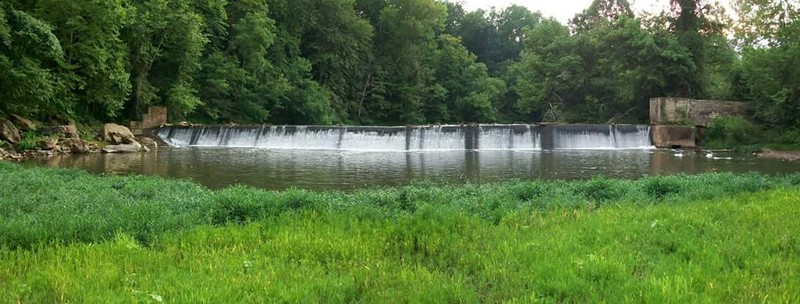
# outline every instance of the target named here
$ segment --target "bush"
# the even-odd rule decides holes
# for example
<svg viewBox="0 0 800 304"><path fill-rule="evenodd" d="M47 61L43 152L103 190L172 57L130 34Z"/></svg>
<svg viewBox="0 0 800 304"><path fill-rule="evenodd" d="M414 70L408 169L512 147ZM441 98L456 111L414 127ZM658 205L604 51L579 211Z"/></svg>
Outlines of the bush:
<svg viewBox="0 0 800 304"><path fill-rule="evenodd" d="M543 188L540 184L531 182L521 182L509 186L509 192L517 199L524 202L527 202L533 199L541 196L543 192Z"/></svg>
<svg viewBox="0 0 800 304"><path fill-rule="evenodd" d="M18 143L17 148L24 151L27 150L34 150L39 148L39 144L45 137L35 132L26 132L23 136L20 142Z"/></svg>
<svg viewBox="0 0 800 304"><path fill-rule="evenodd" d="M777 142L777 143L787 145L800 145L800 129L793 129L783 133L778 137Z"/></svg>
<svg viewBox="0 0 800 304"><path fill-rule="evenodd" d="M684 191L684 185L678 181L676 177L655 177L643 180L643 190L648 196L657 200L662 200L666 197Z"/></svg>
<svg viewBox="0 0 800 304"><path fill-rule="evenodd" d="M618 200L622 199L627 193L625 185L622 185L620 181L603 178L594 178L586 182L578 183L575 189L576 193L584 196L588 200L597 203L601 203Z"/></svg>
<svg viewBox="0 0 800 304"><path fill-rule="evenodd" d="M725 116L716 118L706 132L706 146L713 148L734 148L746 146L751 146L760 142L757 135L761 133L758 127L744 118L731 116Z"/></svg>

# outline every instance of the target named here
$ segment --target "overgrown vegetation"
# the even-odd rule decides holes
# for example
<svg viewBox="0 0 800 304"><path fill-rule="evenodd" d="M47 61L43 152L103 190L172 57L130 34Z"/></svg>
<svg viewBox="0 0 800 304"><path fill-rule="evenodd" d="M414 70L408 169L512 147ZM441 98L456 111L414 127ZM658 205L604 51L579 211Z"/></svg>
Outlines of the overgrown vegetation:
<svg viewBox="0 0 800 304"><path fill-rule="evenodd" d="M763 137L763 131L759 129L756 125L741 117L725 116L716 118L706 132L706 147L714 149L721 148L733 148L745 152L761 149L759 145L765 141Z"/></svg>
<svg viewBox="0 0 800 304"><path fill-rule="evenodd" d="M756 175L710 174L706 175L650 177L634 181L599 178L583 181L519 181L500 184L479 184L463 186L420 184L396 188L365 190L351 194L335 192L312 192L296 189L279 192L269 192L245 186L235 186L214 192L190 182L165 180L157 177L133 176L115 176L97 177L81 171L36 168L24 169L12 164L0 163L0 175L5 186L0 191L0 244L13 248L26 248L41 242L94 242L106 240L120 232L145 243L162 233L176 231L202 225L245 224L304 210L322 213L343 212L356 216L382 220L412 215L429 204L438 208L449 209L493 223L499 223L506 215L522 210L570 210L588 207L595 209L623 203L642 206L667 202L679 202L714 199L785 187L795 187L800 178L796 176L781 178Z"/></svg>
<svg viewBox="0 0 800 304"><path fill-rule="evenodd" d="M765 148L775 150L800 150L800 132L798 129L778 130L766 130L744 118L724 116L716 118L706 133L706 140L705 147L715 149L731 148L736 151L750 153L759 151Z"/></svg>
<svg viewBox="0 0 800 304"><path fill-rule="evenodd" d="M0 112L14 113L44 121L73 119L79 122L138 119L148 105L168 106L173 119L228 123L319 124L333 123L391 125L430 123L559 121L566 122L646 122L650 97L669 96L753 101L758 123L773 131L798 126L797 62L798 6L790 1L737 0L738 24L734 24L720 5L708 0L671 1L670 10L636 16L628 0L596 0L566 25L520 6L467 12L457 1L419 0L260 0L164 1L142 0L95 1L49 0L32 1L10 0L0 5Z"/></svg>
<svg viewBox="0 0 800 304"><path fill-rule="evenodd" d="M43 169L0 163L0 293L10 302L256 302L264 300L295 302L641 302L763 301L792 302L800 300L800 244L795 232L800 229L800 176L775 177L723 174L653 177L635 181L601 179L572 182L515 181L490 185L440 186L421 184L397 188L365 190L351 194L294 190L271 192L240 186L214 192L189 182L137 176L95 176L79 171Z"/></svg>

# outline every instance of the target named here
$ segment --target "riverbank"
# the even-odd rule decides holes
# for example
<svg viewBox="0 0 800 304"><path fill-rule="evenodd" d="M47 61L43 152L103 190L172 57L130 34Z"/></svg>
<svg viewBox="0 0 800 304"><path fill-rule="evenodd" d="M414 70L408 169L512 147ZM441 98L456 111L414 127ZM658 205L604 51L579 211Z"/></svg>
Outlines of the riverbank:
<svg viewBox="0 0 800 304"><path fill-rule="evenodd" d="M487 185L437 186L425 184L346 193L294 190L271 192L239 186L213 191L190 182L139 176L97 176L79 171L30 168L0 162L0 291L10 302L256 302L268 299L280 302L549 302L680 302L759 301L794 302L800 299L800 242L795 234L800 228L800 175L773 177L754 175L712 174L647 178L634 181L603 179L575 182L511 182Z"/></svg>
<svg viewBox="0 0 800 304"><path fill-rule="evenodd" d="M762 158L780 159L795 162L800 161L800 151L795 150L793 151L781 151L768 149L764 149L764 150L758 153L758 156Z"/></svg>
<svg viewBox="0 0 800 304"><path fill-rule="evenodd" d="M0 115L0 160L16 162L38 158L49 158L54 156L72 154L115 153L126 153L149 152L158 149L158 144L154 139L141 136L137 138L128 127L112 123L107 123L101 126L80 128L73 123L43 126L38 123L16 115L10 115L7 119Z"/></svg>

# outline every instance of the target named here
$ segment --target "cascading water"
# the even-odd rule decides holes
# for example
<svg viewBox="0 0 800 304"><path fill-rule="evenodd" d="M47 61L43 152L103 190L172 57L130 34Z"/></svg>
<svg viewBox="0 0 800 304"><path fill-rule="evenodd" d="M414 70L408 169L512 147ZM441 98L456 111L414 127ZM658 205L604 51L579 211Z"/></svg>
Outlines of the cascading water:
<svg viewBox="0 0 800 304"><path fill-rule="evenodd" d="M465 133L463 128L458 126L434 126L430 127L413 127L410 133L408 150L462 150L466 148L465 139Z"/></svg>
<svg viewBox="0 0 800 304"><path fill-rule="evenodd" d="M338 149L339 147L341 130L336 128L315 127L299 126L294 127L286 126L274 126L270 127L264 127L254 145L242 147L270 148L277 149Z"/></svg>
<svg viewBox="0 0 800 304"><path fill-rule="evenodd" d="M380 128L364 127L346 127L341 135L341 140L339 148L345 150L389 151L402 151L406 150L406 127L384 127Z"/></svg>
<svg viewBox="0 0 800 304"><path fill-rule="evenodd" d="M541 150L540 142L541 138L537 128L530 125L483 125L478 127L479 129L477 141L477 150Z"/></svg>
<svg viewBox="0 0 800 304"><path fill-rule="evenodd" d="M649 126L641 125L483 125L462 126L449 125L441 126L383 127L345 126L232 126L164 127L156 133L164 142L172 146L225 147L234 147L276 149L315 149L369 151L418 151L441 150L537 150L560 149L643 149L652 148Z"/></svg>
<svg viewBox="0 0 800 304"><path fill-rule="evenodd" d="M552 149L643 149L652 148L652 143L650 137L650 126L638 125L557 125L552 127Z"/></svg>

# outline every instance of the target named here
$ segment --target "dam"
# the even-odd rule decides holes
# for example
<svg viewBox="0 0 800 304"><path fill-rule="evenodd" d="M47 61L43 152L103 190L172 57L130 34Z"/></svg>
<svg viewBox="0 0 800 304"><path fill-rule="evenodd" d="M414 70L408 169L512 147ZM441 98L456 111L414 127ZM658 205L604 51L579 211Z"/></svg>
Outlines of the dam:
<svg viewBox="0 0 800 304"><path fill-rule="evenodd" d="M503 125L494 124L490 125L449 125L380 127L376 126L169 126L158 129L154 134L172 147L213 147L283 149L403 152L404 151L505 150L605 150L648 149L653 148L651 127L647 125L533 125L521 124Z"/></svg>

